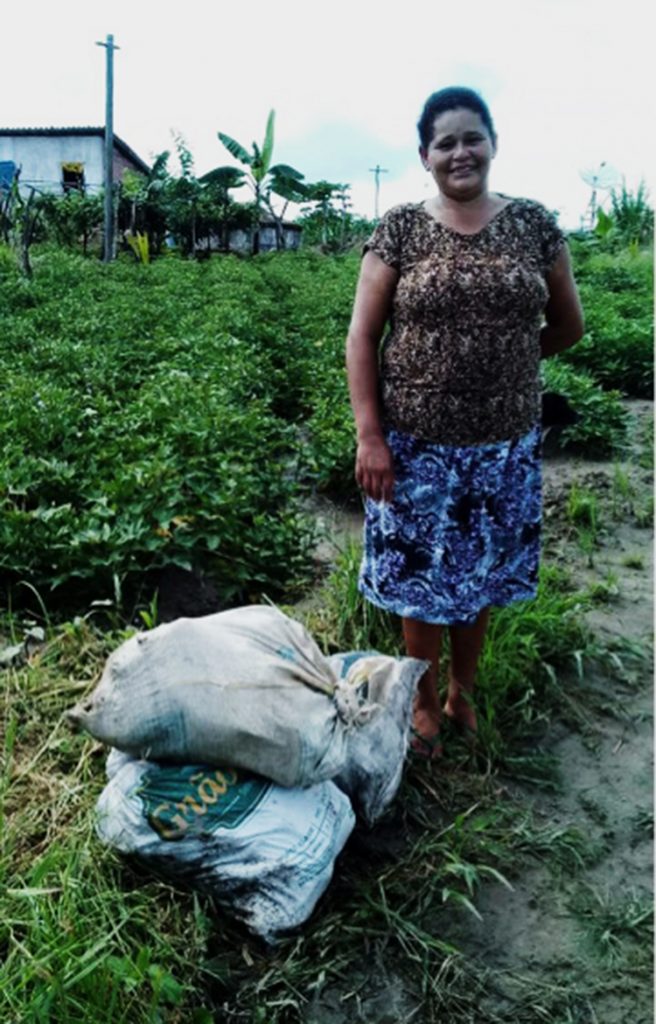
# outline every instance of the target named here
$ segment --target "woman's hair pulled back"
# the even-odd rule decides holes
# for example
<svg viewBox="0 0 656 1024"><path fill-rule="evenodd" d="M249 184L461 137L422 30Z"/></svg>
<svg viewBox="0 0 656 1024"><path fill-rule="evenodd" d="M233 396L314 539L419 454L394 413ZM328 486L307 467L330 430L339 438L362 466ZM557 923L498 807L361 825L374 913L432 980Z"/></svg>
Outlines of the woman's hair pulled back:
<svg viewBox="0 0 656 1024"><path fill-rule="evenodd" d="M466 108L478 114L489 133L492 140L496 142L496 134L490 112L485 102L479 94L472 89L465 87L448 87L431 94L426 101L417 126L421 145L424 150L428 150L433 134L434 119L447 111L462 108Z"/></svg>

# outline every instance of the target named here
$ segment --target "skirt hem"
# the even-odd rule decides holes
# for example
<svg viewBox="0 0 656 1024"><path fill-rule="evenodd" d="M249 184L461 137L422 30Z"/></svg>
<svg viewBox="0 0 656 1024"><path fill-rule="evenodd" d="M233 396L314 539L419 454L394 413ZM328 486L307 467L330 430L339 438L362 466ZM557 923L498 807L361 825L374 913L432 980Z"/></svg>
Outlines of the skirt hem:
<svg viewBox="0 0 656 1024"><path fill-rule="evenodd" d="M359 581L358 589L364 598L380 609L403 618L408 618L429 624L449 626L454 625L473 625L482 611L487 607L502 608L520 601L530 601L535 599L537 595L537 586L527 593L523 594L500 596L485 602L468 616L464 617L448 617L448 613L438 618L428 616L421 609L409 607L398 601L386 601Z"/></svg>

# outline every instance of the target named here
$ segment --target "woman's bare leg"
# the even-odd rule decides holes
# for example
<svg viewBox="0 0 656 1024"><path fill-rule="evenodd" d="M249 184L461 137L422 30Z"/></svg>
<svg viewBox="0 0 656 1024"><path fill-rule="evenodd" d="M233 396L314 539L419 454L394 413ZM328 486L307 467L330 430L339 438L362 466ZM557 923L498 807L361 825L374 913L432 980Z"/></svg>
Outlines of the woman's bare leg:
<svg viewBox="0 0 656 1024"><path fill-rule="evenodd" d="M449 630L451 657L449 671L449 681L447 701L443 713L461 726L475 733L477 726L476 717L472 702L472 697L477 667L487 628L490 609L486 608L482 611L474 624L451 626Z"/></svg>
<svg viewBox="0 0 656 1024"><path fill-rule="evenodd" d="M430 666L419 681L414 710L414 728L420 736L432 740L439 734L442 716L441 706L437 686L438 670L442 636L442 626L412 619L404 618L402 622L407 656L430 661Z"/></svg>

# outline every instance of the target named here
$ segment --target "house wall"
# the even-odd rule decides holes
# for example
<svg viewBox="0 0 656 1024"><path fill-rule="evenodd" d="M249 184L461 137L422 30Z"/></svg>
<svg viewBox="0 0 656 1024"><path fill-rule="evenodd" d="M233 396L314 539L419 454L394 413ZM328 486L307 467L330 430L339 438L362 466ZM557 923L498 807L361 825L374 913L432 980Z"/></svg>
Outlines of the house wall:
<svg viewBox="0 0 656 1024"><path fill-rule="evenodd" d="M48 192L62 192L62 177L61 164L65 162L80 162L84 164L85 182L90 191L96 191L103 186L103 139L98 136L18 136L0 136L0 160L11 160L21 168L20 182L23 187L30 185Z"/></svg>
<svg viewBox="0 0 656 1024"><path fill-rule="evenodd" d="M233 229L229 234L229 247L230 251L242 253L250 253L252 249L253 230ZM276 250L276 236L275 227L267 224L260 227L260 252L267 252ZM283 237L285 250L295 250L299 249L302 232L299 228L283 226Z"/></svg>
<svg viewBox="0 0 656 1024"><path fill-rule="evenodd" d="M114 182L122 181L124 171L129 170L133 172L137 169L132 162L128 159L114 146L113 159L113 169L112 173ZM143 173L140 169L137 173Z"/></svg>
<svg viewBox="0 0 656 1024"><path fill-rule="evenodd" d="M23 191L30 184L41 190L63 194L61 163L72 162L84 163L84 176L87 189L91 193L99 191L103 185L103 163L104 139L100 136L67 136L63 135L43 136L18 135L13 136L0 135L0 161L9 160L21 167L20 183ZM133 164L115 148L113 163L113 181L121 180L125 168L134 169Z"/></svg>

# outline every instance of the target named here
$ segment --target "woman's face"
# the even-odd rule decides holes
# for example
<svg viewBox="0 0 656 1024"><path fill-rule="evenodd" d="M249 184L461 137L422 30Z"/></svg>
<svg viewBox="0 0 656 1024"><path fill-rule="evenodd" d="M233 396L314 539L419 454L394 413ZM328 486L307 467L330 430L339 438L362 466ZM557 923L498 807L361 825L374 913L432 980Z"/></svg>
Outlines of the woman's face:
<svg viewBox="0 0 656 1024"><path fill-rule="evenodd" d="M436 117L433 124L433 135L427 150L420 147L419 151L424 167L430 171L441 193L456 200L469 200L487 192L487 181L490 164L496 152L496 146L479 114L466 108L458 108L443 113Z"/></svg>

